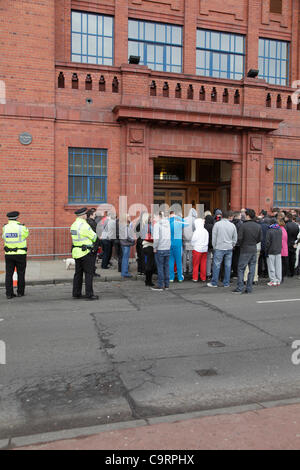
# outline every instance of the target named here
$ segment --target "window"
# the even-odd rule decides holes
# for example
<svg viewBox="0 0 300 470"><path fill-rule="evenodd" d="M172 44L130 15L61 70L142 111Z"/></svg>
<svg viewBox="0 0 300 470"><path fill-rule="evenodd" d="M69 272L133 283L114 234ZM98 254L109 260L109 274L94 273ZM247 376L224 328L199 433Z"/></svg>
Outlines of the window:
<svg viewBox="0 0 300 470"><path fill-rule="evenodd" d="M197 74L207 76L219 78L224 78L238 80L242 79L244 75L244 57L245 51L244 40L244 36L235 34L219 32L201 29L197 29Z"/></svg>
<svg viewBox="0 0 300 470"><path fill-rule="evenodd" d="M287 42L270 39L265 39L259 38L259 78L264 78L268 83L286 86L288 85L289 55L289 45Z"/></svg>
<svg viewBox="0 0 300 470"><path fill-rule="evenodd" d="M274 204L283 207L300 207L300 160L275 159L274 191Z"/></svg>
<svg viewBox="0 0 300 470"><path fill-rule="evenodd" d="M129 20L129 34L128 55L140 56L140 64L145 65L154 70L164 71L178 73L182 73L182 27L172 25L133 20Z"/></svg>
<svg viewBox="0 0 300 470"><path fill-rule="evenodd" d="M154 179L158 181L185 181L186 177L187 165L187 160L183 159L175 158L174 159L167 157L162 157L154 161Z"/></svg>
<svg viewBox="0 0 300 470"><path fill-rule="evenodd" d="M282 14L282 0L270 0L270 11L271 13L275 13Z"/></svg>
<svg viewBox="0 0 300 470"><path fill-rule="evenodd" d="M69 148L69 203L101 203L106 202L107 198L107 150L103 149Z"/></svg>
<svg viewBox="0 0 300 470"><path fill-rule="evenodd" d="M71 41L72 61L76 62L109 65L113 65L113 17L72 11L71 26Z"/></svg>

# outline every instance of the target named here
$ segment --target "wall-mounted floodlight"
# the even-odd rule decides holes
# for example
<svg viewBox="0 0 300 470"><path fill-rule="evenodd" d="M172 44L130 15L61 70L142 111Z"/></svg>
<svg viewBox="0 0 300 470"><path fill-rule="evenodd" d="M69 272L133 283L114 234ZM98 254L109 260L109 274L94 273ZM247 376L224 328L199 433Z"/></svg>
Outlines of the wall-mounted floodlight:
<svg viewBox="0 0 300 470"><path fill-rule="evenodd" d="M140 61L140 56L135 56L131 55L129 58L129 64L134 64L138 65Z"/></svg>

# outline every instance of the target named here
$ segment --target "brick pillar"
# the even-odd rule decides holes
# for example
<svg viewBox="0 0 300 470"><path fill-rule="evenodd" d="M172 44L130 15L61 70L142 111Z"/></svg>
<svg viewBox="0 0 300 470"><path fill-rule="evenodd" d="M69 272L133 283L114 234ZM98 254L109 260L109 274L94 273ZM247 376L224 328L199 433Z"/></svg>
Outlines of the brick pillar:
<svg viewBox="0 0 300 470"><path fill-rule="evenodd" d="M299 71L299 62L300 64L299 55L299 47L298 49L299 41L299 2L296 0L292 0L292 9L293 13L292 22L292 34L291 51L290 62L291 60L290 69L290 85L291 87L294 81L300 80Z"/></svg>
<svg viewBox="0 0 300 470"><path fill-rule="evenodd" d="M242 205L241 189L242 175L242 164L239 162L232 162L231 186L231 205L230 207L232 211L240 210Z"/></svg>
<svg viewBox="0 0 300 470"><path fill-rule="evenodd" d="M258 53L259 33L259 29L261 14L261 0L249 0L248 5L248 29L246 49L246 55L245 72L245 76L250 69L258 69Z"/></svg>
<svg viewBox="0 0 300 470"><path fill-rule="evenodd" d="M115 0L115 8L114 31L114 65L117 66L128 62L128 0Z"/></svg>
<svg viewBox="0 0 300 470"><path fill-rule="evenodd" d="M196 40L197 18L197 7L198 3L197 0L185 0L185 22L183 30L184 37L183 38L183 73L192 75L196 74Z"/></svg>
<svg viewBox="0 0 300 470"><path fill-rule="evenodd" d="M128 207L133 204L144 205L150 211L153 198L153 162L149 157L149 127L145 124L134 122L128 122L123 128L123 147L121 150L123 162L122 171L122 195L126 195L128 199Z"/></svg>

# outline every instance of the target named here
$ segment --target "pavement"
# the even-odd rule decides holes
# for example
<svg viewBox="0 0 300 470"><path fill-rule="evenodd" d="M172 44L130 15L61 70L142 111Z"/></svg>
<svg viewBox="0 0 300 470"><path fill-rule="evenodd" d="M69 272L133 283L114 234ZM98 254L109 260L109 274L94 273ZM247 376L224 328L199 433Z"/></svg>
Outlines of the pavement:
<svg viewBox="0 0 300 470"><path fill-rule="evenodd" d="M264 407L250 406L238 409L224 410L217 410L204 413L200 416L195 413L193 417L177 416L166 418L158 418L132 423L125 423L121 426L107 426L100 429L94 428L69 431L58 434L40 436L40 440L49 442L37 445L25 445L33 438L19 439L13 444L20 450L101 450L105 451L156 450L296 450L300 450L300 404L283 405L272 403L265 403ZM152 455L152 462L158 462L161 457ZM77 432L79 437L71 438ZM85 432L92 435L84 436Z"/></svg>
<svg viewBox="0 0 300 470"><path fill-rule="evenodd" d="M40 261L30 260L27 261L26 276L26 284L29 285L56 284L72 282L74 275L75 266L70 266L68 270L66 267L66 262L62 259L57 260L44 260ZM101 276L101 278L95 278L96 281L108 282L113 281L121 281L121 274L118 272L115 259L112 261L113 267L110 269L105 270L101 269L101 263L97 263L97 271ZM0 260L0 287L5 286L5 262ZM137 278L136 263L132 259L130 265L134 280Z"/></svg>

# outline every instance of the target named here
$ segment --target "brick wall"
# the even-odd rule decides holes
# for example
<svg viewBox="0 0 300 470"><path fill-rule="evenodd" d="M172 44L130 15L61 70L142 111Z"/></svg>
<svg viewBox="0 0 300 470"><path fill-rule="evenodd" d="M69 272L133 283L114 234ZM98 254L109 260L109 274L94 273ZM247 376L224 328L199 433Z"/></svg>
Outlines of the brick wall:
<svg viewBox="0 0 300 470"><path fill-rule="evenodd" d="M54 0L18 0L11 2L1 2L0 21L0 41L1 45L0 66L0 80L4 80L6 91L5 104L0 105L1 134L0 153L0 223L4 223L6 211L19 210L22 214L21 219L28 225L51 225L54 221L54 182L53 178L54 166L54 120L55 116L54 57L54 43L55 39L54 24ZM19 141L19 135L25 131L32 135L32 145L24 146Z"/></svg>

